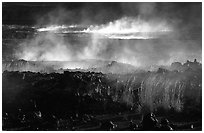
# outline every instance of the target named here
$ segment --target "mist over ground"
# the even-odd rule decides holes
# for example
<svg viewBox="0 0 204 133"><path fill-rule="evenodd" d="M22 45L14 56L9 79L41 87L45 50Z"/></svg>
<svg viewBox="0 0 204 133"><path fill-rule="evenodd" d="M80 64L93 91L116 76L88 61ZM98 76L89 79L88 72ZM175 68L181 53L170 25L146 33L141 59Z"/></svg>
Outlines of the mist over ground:
<svg viewBox="0 0 204 133"><path fill-rule="evenodd" d="M154 65L169 65L173 62L178 61L183 63L187 60L192 60L196 58L200 63L202 54L201 23L201 3L3 3L3 24L9 24L32 25L35 32L33 36L29 37L25 37L23 41L17 43L18 47L13 53L16 59L22 59L34 61L69 61L93 59L108 60L112 60L133 65L139 67ZM25 10L27 12L22 14Z"/></svg>

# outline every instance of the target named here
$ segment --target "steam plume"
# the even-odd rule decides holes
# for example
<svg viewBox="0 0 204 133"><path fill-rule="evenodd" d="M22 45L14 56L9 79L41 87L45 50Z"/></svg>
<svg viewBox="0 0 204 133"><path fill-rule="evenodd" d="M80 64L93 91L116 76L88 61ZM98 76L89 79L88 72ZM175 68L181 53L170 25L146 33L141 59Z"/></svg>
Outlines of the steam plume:
<svg viewBox="0 0 204 133"><path fill-rule="evenodd" d="M102 10L103 4L100 6L94 6L99 8L97 16L89 10L97 11L93 6L91 9L89 4L85 4L79 8L67 10L62 7L55 9L42 17L38 21L38 25L44 24L48 21L47 25L43 25L42 27L37 29L37 36L26 40L21 44L19 50L15 52L18 58L29 60L49 60L68 61L94 59L113 60L134 65L135 66L160 65L169 65L175 61L184 62L187 60L192 60L196 57L198 61L201 61L201 48L202 44L200 34L198 29L200 25L200 16L198 8L200 7L199 4L195 4L189 5L185 8L179 8L182 6L169 3L121 3L114 7L120 10L110 17L109 15L112 8L107 7L107 11ZM186 12L190 14L189 19L185 17ZM70 33L74 33L74 36L77 40L70 36ZM107 16L107 20L103 20L103 16ZM122 13L122 16L117 14ZM79 20L77 16L81 18Z"/></svg>

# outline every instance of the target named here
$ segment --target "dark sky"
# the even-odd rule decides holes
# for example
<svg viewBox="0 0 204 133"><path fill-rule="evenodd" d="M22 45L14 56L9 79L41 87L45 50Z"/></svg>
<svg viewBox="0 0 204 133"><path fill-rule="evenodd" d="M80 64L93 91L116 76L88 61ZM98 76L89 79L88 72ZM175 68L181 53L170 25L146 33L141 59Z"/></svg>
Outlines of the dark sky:
<svg viewBox="0 0 204 133"><path fill-rule="evenodd" d="M60 23L85 23L89 24L100 23L105 23L113 20L118 19L124 16L137 16L139 15L146 19L157 18L165 18L179 26L188 25L195 25L195 28L200 28L202 23L202 3L136 3L138 2L132 3L99 3L100 2L92 3L83 3L79 2L71 3L67 2L67 3L19 3L21 2L15 3L8 3L3 2L3 24L45 24L49 22L49 19L53 19L49 16L56 17L61 17L60 19ZM55 19L59 19L59 18L55 18Z"/></svg>
<svg viewBox="0 0 204 133"><path fill-rule="evenodd" d="M101 21L105 22L108 19L115 19L116 15L118 18L122 13L120 9L120 3L81 3L77 2L73 3L67 3L69 2L65 3L3 3L3 24L35 24L38 19L42 17L46 17L51 14L52 15L57 15L55 16L61 15L70 14L72 11L71 16L68 16L64 17L62 22L60 23L80 23L82 18L86 16L89 20L93 22L97 22L95 18L93 17L95 17L99 14L106 12L106 16L102 16L104 17L99 19L102 20L98 22L103 22ZM74 14L74 18L70 21L69 17L73 17Z"/></svg>

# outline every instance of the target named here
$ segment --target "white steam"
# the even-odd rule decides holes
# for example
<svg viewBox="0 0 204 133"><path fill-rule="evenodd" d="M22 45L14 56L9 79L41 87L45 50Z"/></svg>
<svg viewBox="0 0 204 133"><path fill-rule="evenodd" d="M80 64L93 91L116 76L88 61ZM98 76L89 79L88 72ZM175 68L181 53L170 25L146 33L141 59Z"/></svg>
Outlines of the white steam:
<svg viewBox="0 0 204 133"><path fill-rule="evenodd" d="M108 38L119 39L148 39L157 38L160 36L158 35L164 34L167 32L173 31L172 30L172 28L164 21L145 21L140 19L139 17L137 18L123 17L125 18L122 18L113 22L108 23L108 24L97 26L92 26L83 32L85 32L90 33L88 32L101 34L107 36Z"/></svg>
<svg viewBox="0 0 204 133"><path fill-rule="evenodd" d="M174 27L165 21L159 20L143 20L138 17L134 18L129 17L125 17L118 20L101 25L89 26L88 27L80 25L50 25L46 27L42 27L37 29L37 35L30 39L25 40L21 45L20 49L16 52L16 56L20 59L30 60L35 61L71 61L93 59L108 60L112 60L133 65L139 67L139 66L156 65L170 65L171 62L177 61L184 62L188 59L192 60L195 58L199 59L200 55L201 55L200 44L198 44L192 40L180 40L175 36L179 34L174 34ZM80 64L77 64L77 67L80 67Z"/></svg>
<svg viewBox="0 0 204 133"><path fill-rule="evenodd" d="M18 52L17 55L19 58L31 61L63 61L67 60L67 61L71 59L71 55L72 53L70 47L69 49L69 45L65 45L63 39L60 39L55 36L53 35L55 34L39 34L38 36L30 40L26 40L25 42L21 44L21 51Z"/></svg>
<svg viewBox="0 0 204 133"><path fill-rule="evenodd" d="M100 25L92 25L87 28L83 30L74 30L69 28L75 28L78 26L76 25L71 25L67 26L63 25L59 26L60 25L50 25L50 26L37 29L37 31L41 32L46 31L46 32L63 33L88 33L99 34L105 37L112 39L149 39L158 38L162 35L165 35L172 31L172 27L169 25L164 21L160 21L156 20L148 21L143 20L138 17L136 18L128 17L124 17L120 19L106 24Z"/></svg>

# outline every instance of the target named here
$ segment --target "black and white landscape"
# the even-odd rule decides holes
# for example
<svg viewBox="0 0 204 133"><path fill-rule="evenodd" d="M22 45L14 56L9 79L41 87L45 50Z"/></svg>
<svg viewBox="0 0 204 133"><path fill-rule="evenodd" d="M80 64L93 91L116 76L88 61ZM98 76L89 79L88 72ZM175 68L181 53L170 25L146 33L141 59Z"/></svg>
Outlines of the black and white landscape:
<svg viewBox="0 0 204 133"><path fill-rule="evenodd" d="M157 131L172 130L197 131L202 131L202 3L141 3L137 2L131 3L79 3L81 2L73 3L20 3L2 2L2 38L2 129L16 131L22 130L33 131L37 130L44 131L54 131L58 130L65 131L69 130L86 131L105 131L109 130L118 131Z"/></svg>

